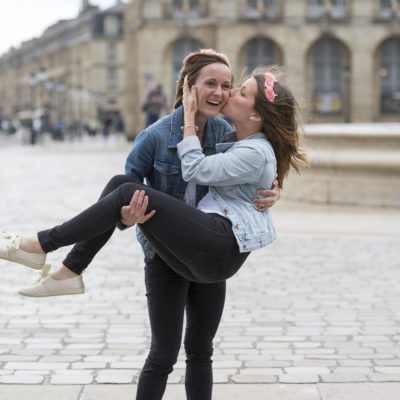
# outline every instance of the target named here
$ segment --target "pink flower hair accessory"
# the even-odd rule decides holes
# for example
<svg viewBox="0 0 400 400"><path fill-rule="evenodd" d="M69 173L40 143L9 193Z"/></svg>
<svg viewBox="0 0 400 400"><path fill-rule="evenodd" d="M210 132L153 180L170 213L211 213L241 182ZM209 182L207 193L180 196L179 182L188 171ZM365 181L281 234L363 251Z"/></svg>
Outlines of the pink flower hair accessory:
<svg viewBox="0 0 400 400"><path fill-rule="evenodd" d="M198 52L190 53L189 55L185 57L184 61L184 65L185 64L189 62L194 58L200 55L200 54L217 56L223 59L229 66L230 68L230 63L228 58L225 54L216 52L214 49L202 49Z"/></svg>
<svg viewBox="0 0 400 400"><path fill-rule="evenodd" d="M264 82L265 92L266 97L270 102L274 102L275 98L277 95L274 91L274 85L277 80L274 74L268 71L265 75L265 84Z"/></svg>

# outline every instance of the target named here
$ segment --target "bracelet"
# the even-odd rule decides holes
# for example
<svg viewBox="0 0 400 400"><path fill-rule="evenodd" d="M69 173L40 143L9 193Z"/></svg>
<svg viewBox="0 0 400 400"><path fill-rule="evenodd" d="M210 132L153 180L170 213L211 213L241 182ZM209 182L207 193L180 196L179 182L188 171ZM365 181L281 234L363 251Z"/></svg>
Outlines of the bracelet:
<svg viewBox="0 0 400 400"><path fill-rule="evenodd" d="M195 125L189 125L191 124L187 125L181 126L181 130L184 130L184 128L191 127L193 127L197 132L199 129L199 127Z"/></svg>

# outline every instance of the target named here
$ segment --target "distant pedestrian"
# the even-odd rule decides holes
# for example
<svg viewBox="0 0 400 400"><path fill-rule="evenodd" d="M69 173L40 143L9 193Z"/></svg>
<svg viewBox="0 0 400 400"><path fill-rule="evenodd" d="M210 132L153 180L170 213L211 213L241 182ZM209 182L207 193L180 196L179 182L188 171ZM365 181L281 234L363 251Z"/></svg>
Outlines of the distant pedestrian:
<svg viewBox="0 0 400 400"><path fill-rule="evenodd" d="M55 124L53 130L53 140L63 141L64 139L64 131L65 129L63 121L60 119L58 119Z"/></svg>
<svg viewBox="0 0 400 400"><path fill-rule="evenodd" d="M102 133L104 138L108 138L109 135L111 130L112 124L112 118L108 114L103 118L102 125Z"/></svg>
<svg viewBox="0 0 400 400"><path fill-rule="evenodd" d="M113 127L112 128L113 132L120 135L121 134L123 134L124 130L124 121L122 117L119 113L116 113L113 117L112 123Z"/></svg>
<svg viewBox="0 0 400 400"><path fill-rule="evenodd" d="M88 123L88 132L89 136L95 136L98 130L98 122L97 118L91 118Z"/></svg>
<svg viewBox="0 0 400 400"><path fill-rule="evenodd" d="M161 114L162 109L167 108L167 100L165 95L161 84L158 84L156 87L148 92L143 106L143 110L146 114L146 128L158 120Z"/></svg>

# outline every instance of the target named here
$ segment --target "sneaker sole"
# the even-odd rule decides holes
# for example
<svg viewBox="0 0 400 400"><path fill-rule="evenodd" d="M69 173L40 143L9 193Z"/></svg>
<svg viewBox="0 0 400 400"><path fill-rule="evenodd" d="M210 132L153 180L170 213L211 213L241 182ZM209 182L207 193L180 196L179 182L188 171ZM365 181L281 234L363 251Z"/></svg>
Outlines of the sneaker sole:
<svg viewBox="0 0 400 400"><path fill-rule="evenodd" d="M64 295L82 294L86 293L84 289L74 289L76 290L61 291L53 292L49 292L41 294L32 294L24 293L19 291L18 294L28 297L48 297Z"/></svg>
<svg viewBox="0 0 400 400"><path fill-rule="evenodd" d="M19 262L15 261L12 262L15 262L25 266L29 267L36 270L41 270L44 266L45 264L40 265L28 263ZM13 260L9 260L11 261Z"/></svg>
<svg viewBox="0 0 400 400"><path fill-rule="evenodd" d="M44 267L45 263L41 265L35 264L28 261L18 260L13 259L4 257L0 257L3 260L23 265L36 270L40 270Z"/></svg>

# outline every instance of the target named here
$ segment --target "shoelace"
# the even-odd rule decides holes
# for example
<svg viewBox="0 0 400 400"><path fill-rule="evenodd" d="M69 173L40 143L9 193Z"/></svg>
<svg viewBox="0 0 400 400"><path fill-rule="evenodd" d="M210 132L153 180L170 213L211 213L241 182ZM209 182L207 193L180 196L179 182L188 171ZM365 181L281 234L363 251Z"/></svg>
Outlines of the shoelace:
<svg viewBox="0 0 400 400"><path fill-rule="evenodd" d="M6 246L8 250L15 250L19 249L20 240L20 236L17 235L4 230L3 229L2 234L3 238L8 239L10 239L9 240Z"/></svg>
<svg viewBox="0 0 400 400"><path fill-rule="evenodd" d="M41 271L41 275L37 281L33 284L35 285L44 281L50 276L49 273L51 269L51 264L45 264L42 269Z"/></svg>

